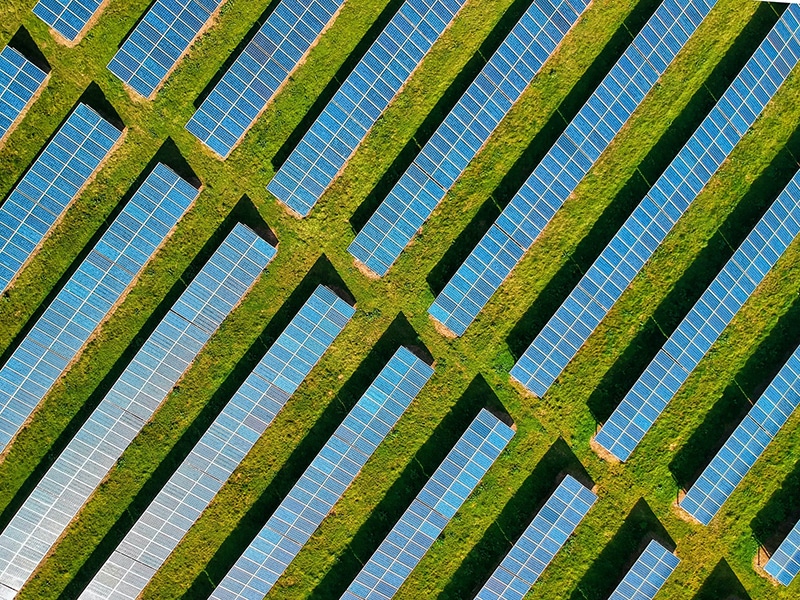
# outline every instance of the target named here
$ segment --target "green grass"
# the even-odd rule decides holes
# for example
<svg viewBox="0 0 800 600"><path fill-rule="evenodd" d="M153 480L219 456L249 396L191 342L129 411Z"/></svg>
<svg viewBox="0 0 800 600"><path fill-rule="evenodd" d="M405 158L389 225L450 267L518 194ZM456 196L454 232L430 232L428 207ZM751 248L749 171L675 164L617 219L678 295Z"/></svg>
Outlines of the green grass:
<svg viewBox="0 0 800 600"><path fill-rule="evenodd" d="M425 311L434 297L426 280L445 271L449 246L478 241L462 233L478 214L489 216L526 177L533 158L546 149L617 50L631 12L640 17L654 1L597 0L384 281L368 281L354 267L346 249L354 234L348 222L402 152L424 138L453 94L447 90L462 70L481 64L474 57L505 11L525 9L522 0L471 0L379 122L343 174L306 220L290 218L265 192L274 158L388 3L378 0L350 0L304 65L228 160L221 164L182 128L193 112L192 103L269 4L228 0L217 23L197 42L153 102L133 101L104 67L148 2L112 0L84 41L72 50L59 46L30 12L33 2L7 1L0 8L0 34L4 43L24 24L54 69L48 87L0 152L0 194L5 195L90 83L96 82L129 128L125 140L0 304L0 351L6 350L169 137L205 185L199 200L68 374L59 382L0 463L0 525L5 524L33 484L145 338L154 317L187 279L187 269L243 196L248 196L281 241L277 258L125 454L19 597L24 598L74 597L201 432L315 283L341 279L357 300L356 316L145 591L144 598L200 597L221 577L299 474L397 343L423 343L436 359L436 375L279 582L275 598L331 598L347 584L480 405L501 403L517 423L517 436L400 591L399 598L461 598L490 571L551 489L557 472L581 466L598 485L600 501L533 590L531 598L590 600L607 596L608 577L619 577L644 535L662 531L676 542L682 563L659 598L722 598L743 588L752 599L796 598L800 584L777 590L750 568L759 543L780 527L759 513L786 480L796 481L796 414L708 529L681 520L673 506L678 489L675 472L688 472L711 456L689 456L699 427L714 432L731 423L720 407L736 405L734 388L751 397L799 324L796 282L800 273L800 245L794 244L684 387L626 466L600 462L587 445L596 423L591 409L601 392L613 399L614 364L631 348L654 352L658 327L675 326L673 300L699 294L692 281L712 277L717 243L752 217L750 206L779 191L774 182L795 161L793 133L800 122L800 82L796 72L547 396L540 400L523 395L507 381L513 352L526 346L580 270L585 269L639 198L637 178L648 179L679 145L656 146L659 139L676 140L696 125L721 76L713 70L730 48L751 50L770 19L770 8L752 0L722 0L622 133L462 339L448 340L436 333ZM792 494L784 490L774 502L791 503Z"/></svg>

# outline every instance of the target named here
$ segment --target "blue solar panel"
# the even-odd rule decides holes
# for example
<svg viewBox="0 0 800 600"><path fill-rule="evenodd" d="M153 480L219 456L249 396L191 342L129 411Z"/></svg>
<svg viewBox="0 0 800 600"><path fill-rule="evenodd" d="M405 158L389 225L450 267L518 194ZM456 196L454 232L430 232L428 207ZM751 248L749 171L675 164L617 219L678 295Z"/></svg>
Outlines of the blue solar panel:
<svg viewBox="0 0 800 600"><path fill-rule="evenodd" d="M474 600L522 600L588 512L598 497L571 476L567 475L560 484L476 596Z"/></svg>
<svg viewBox="0 0 800 600"><path fill-rule="evenodd" d="M667 550L657 542L651 541L610 597L609 600L652 600L678 565L680 561L675 555Z"/></svg>
<svg viewBox="0 0 800 600"><path fill-rule="evenodd" d="M237 224L145 342L103 399L52 465L0 535L0 595L18 591L51 549L75 516L186 371L208 340L253 284L277 251L247 227Z"/></svg>
<svg viewBox="0 0 800 600"><path fill-rule="evenodd" d="M395 354L341 424L256 537L217 587L211 598L215 600L225 600L261 598L272 589L276 582L342 496L379 445L433 374L433 369L402 346Z"/></svg>
<svg viewBox="0 0 800 600"><path fill-rule="evenodd" d="M10 46L5 46L0 53L0 143L22 117L24 112L30 105L43 87L48 75Z"/></svg>
<svg viewBox="0 0 800 600"><path fill-rule="evenodd" d="M511 376L534 394L542 397L652 255L674 225L695 199L753 123L800 58L799 5L788 8L725 93L656 183L542 330L511 371Z"/></svg>
<svg viewBox="0 0 800 600"><path fill-rule="evenodd" d="M616 458L623 461L627 459L669 402L790 244L800 232L800 173L797 173L686 316L595 437L595 442Z"/></svg>
<svg viewBox="0 0 800 600"><path fill-rule="evenodd" d="M343 168L358 146L421 61L467 0L406 0L332 99L269 184L267 189L293 211L303 217L308 215L312 208Z"/></svg>
<svg viewBox="0 0 800 600"><path fill-rule="evenodd" d="M351 255L375 274L382 276L386 273L489 137L588 5L588 0L535 0L458 102L349 247Z"/></svg>
<svg viewBox="0 0 800 600"><path fill-rule="evenodd" d="M87 28L91 20L106 0L39 0L33 9L34 14L36 15L70 43L75 43Z"/></svg>
<svg viewBox="0 0 800 600"><path fill-rule="evenodd" d="M7 288L100 165L120 138L122 133L85 104L79 104L0 207L0 293Z"/></svg>
<svg viewBox="0 0 800 600"><path fill-rule="evenodd" d="M151 98L162 84L181 58L188 50L193 41L210 21L224 0L156 0L144 17L137 25L109 63L108 69L138 94L146 98Z"/></svg>
<svg viewBox="0 0 800 600"><path fill-rule="evenodd" d="M222 158L226 158L243 137L270 101L295 70L324 30L332 22L345 0L283 0L269 16L267 20L188 122L186 129Z"/></svg>
<svg viewBox="0 0 800 600"><path fill-rule="evenodd" d="M800 571L800 523L797 523L765 565L764 570L772 577L782 585L788 586Z"/></svg>
<svg viewBox="0 0 800 600"><path fill-rule="evenodd" d="M514 435L514 431L483 408L394 527L342 596L342 600L370 600L378 598L391 599L449 522Z"/></svg>
<svg viewBox="0 0 800 600"><path fill-rule="evenodd" d="M456 335L462 335L549 222L623 126L715 4L717 0L664 0L570 124L510 202L490 230L479 243L429 308L429 314Z"/></svg>

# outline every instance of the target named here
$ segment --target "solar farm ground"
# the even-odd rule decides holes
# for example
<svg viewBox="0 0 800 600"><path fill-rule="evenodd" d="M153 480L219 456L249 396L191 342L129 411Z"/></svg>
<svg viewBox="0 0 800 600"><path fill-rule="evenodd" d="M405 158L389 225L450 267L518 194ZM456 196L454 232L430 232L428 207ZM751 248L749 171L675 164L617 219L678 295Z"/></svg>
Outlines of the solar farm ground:
<svg viewBox="0 0 800 600"><path fill-rule="evenodd" d="M525 396L508 382L509 369L694 129L775 21L779 7L750 0L721 0L655 89L464 337L453 340L439 335L425 312L431 301L656 6L655 0L596 0L385 279L369 280L356 269L346 249L359 228L527 6L529 0L471 0L378 123L345 171L306 220L293 219L264 190L270 178L399 5L399 0L350 0L298 72L227 161L221 163L183 128L206 90L255 25L276 2L230 0L152 101L134 100L105 66L147 7L147 0L111 0L83 41L72 49L58 44L31 11L33 1L7 0L0 5L0 39L35 43L53 70L48 85L0 150L0 195L5 196L80 97L116 111L129 130L124 141L0 302L0 360L6 358L103 229L158 159L203 182L203 193L128 296L47 398L0 462L0 525L4 526L161 317L236 220L269 226L280 242L278 255L240 307L228 319L20 595L20 599L75 598L318 282L346 288L358 302L356 316L145 591L145 599L206 598L399 344L424 345L436 361L436 374L272 592L272 598L338 598L481 406L503 407L516 423L518 434L403 587L398 598L467 598L486 578L556 485L556 475L567 471L597 483L598 502L531 592L531 599L605 599L652 534L675 544L682 561L659 598L780 600L800 597L800 583L777 589L752 569L800 517L799 414L793 416L708 528L682 520L673 503L699 474L800 339L800 244L794 242L668 408L626 465L610 465L590 451L589 439L790 177L800 159L800 74L796 71L544 400Z"/></svg>

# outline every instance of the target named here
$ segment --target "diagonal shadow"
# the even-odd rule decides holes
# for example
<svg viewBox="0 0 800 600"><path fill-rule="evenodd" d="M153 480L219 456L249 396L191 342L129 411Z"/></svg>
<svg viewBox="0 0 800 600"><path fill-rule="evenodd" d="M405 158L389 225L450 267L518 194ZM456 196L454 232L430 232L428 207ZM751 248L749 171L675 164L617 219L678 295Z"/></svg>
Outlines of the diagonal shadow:
<svg viewBox="0 0 800 600"><path fill-rule="evenodd" d="M711 574L706 580L698 592L693 598L693 600L751 600L751 598L726 560L723 558L717 564Z"/></svg>
<svg viewBox="0 0 800 600"><path fill-rule="evenodd" d="M792 470L782 483L780 488L772 495L763 507L752 520L750 524L753 534L758 543L771 555L785 538L800 518L800 463L796 463Z"/></svg>

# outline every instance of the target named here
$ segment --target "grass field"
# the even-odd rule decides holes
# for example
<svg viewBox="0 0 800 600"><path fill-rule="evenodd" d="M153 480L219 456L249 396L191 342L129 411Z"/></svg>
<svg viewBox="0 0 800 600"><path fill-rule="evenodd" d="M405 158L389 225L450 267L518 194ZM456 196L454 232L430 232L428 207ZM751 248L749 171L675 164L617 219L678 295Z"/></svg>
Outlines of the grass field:
<svg viewBox="0 0 800 600"><path fill-rule="evenodd" d="M657 5L656 0L596 0L386 278L368 281L354 266L346 248L367 217L525 9L530 0L470 0L309 217L300 221L288 215L264 189L275 170L401 2L397 0L350 0L301 68L228 160L220 162L183 129L208 83L274 1L227 0L216 22L193 47L153 101L133 100L105 66L149 2L112 0L81 44L69 49L57 44L31 11L33 0L0 2L0 45L24 26L53 69L47 88L0 150L0 198L5 196L80 97L105 98L127 126L126 138L0 303L0 354L7 357L118 207L157 158L197 176L205 190L135 286L0 460L0 528L5 525L235 220L267 224L279 238L279 255L121 459L19 597L40 600L76 597L318 282L337 283L356 297L358 313L151 583L144 599L206 598L399 344L423 344L436 360L436 374L277 585L270 598L338 598L481 406L503 407L517 424L518 434L403 587L398 598L462 599L482 583L555 486L558 473L584 474L598 485L599 501L529 595L541 599L601 600L607 597L650 534L675 543L682 562L658 598L785 600L800 597L800 583L777 589L751 568L761 546L772 549L800 515L800 448L796 443L800 415L794 415L709 527L686 523L673 507L678 493L695 479L800 338L800 243L792 245L624 466L604 463L589 449L589 439L793 173L800 158L800 74L797 70L545 398L530 399L509 383L508 371L700 121L779 16L780 7L751 0L722 0L592 171L463 338L451 340L438 335L425 312L435 296Z"/></svg>

